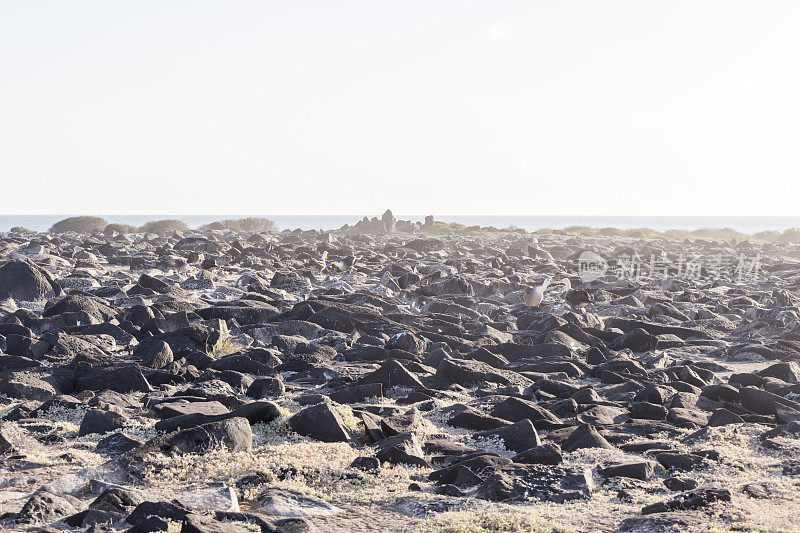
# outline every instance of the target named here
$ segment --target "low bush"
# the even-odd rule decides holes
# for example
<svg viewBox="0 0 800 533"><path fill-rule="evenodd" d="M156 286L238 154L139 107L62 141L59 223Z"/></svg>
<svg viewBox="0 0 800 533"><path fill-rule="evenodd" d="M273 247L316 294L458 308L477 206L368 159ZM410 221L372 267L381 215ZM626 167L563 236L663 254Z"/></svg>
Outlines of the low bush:
<svg viewBox="0 0 800 533"><path fill-rule="evenodd" d="M782 233L780 237L780 241L788 243L800 243L800 229L796 228L791 228L786 230Z"/></svg>
<svg viewBox="0 0 800 533"><path fill-rule="evenodd" d="M17 226L10 228L9 232L11 233L15 233L28 235L35 234L36 232L27 228L20 226Z"/></svg>
<svg viewBox="0 0 800 533"><path fill-rule="evenodd" d="M597 230L597 234L603 236L623 236L623 231L617 228L613 227L605 227Z"/></svg>
<svg viewBox="0 0 800 533"><path fill-rule="evenodd" d="M126 224L111 223L106 226L104 233L108 235L114 232L121 234L128 234L135 233L139 230L134 226Z"/></svg>
<svg viewBox="0 0 800 533"><path fill-rule="evenodd" d="M103 218L91 216L79 216L77 217L70 217L55 223L49 230L52 233L65 233L69 232L80 233L89 233L102 232L109 223Z"/></svg>
<svg viewBox="0 0 800 533"><path fill-rule="evenodd" d="M568 234L590 235L595 233L595 229L587 226L574 225L576 226L571 226L564 228L564 232Z"/></svg>
<svg viewBox="0 0 800 533"><path fill-rule="evenodd" d="M702 229L693 230L691 234L701 237L720 241L743 240L748 236L731 228L700 228Z"/></svg>
<svg viewBox="0 0 800 533"><path fill-rule="evenodd" d="M622 233L623 236L634 238L656 238L659 234L658 232L649 228L633 228L631 229L623 230Z"/></svg>
<svg viewBox="0 0 800 533"><path fill-rule="evenodd" d="M228 230L236 232L268 232L276 230L276 225L274 221L266 218L258 217L247 217L239 219L229 219L215 222L201 226L199 229L203 231L216 230Z"/></svg>
<svg viewBox="0 0 800 533"><path fill-rule="evenodd" d="M752 235L753 239L757 241L768 242L777 242L781 239L781 235L778 231L768 230L755 233Z"/></svg>
<svg viewBox="0 0 800 533"><path fill-rule="evenodd" d="M148 222L141 227L140 231L144 233L159 233L182 232L188 231L188 226L183 221L175 219L167 219Z"/></svg>

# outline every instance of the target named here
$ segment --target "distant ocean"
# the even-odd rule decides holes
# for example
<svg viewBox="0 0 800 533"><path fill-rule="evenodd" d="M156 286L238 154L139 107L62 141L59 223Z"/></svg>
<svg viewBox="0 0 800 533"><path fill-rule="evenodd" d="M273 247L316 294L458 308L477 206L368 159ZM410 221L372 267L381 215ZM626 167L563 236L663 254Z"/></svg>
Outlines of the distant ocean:
<svg viewBox="0 0 800 533"><path fill-rule="evenodd" d="M788 217L669 216L665 217L649 216L538 216L500 215L434 215L436 220L461 223L466 225L491 226L499 228L516 227L531 231L542 229L562 229L570 226L611 227L622 229L649 228L660 231L672 229L685 230L726 227L748 234L769 230L781 231L794 227L800 228L800 216ZM319 229L326 230L337 229L346 224L353 225L364 217L360 215L258 215L273 219L280 229ZM140 226L149 221L170 218L183 220L191 229L208 223L229 218L241 218L247 215L98 215L110 222ZM72 215L0 215L0 232L8 231L11 227L20 226L39 232L48 230L54 223ZM426 215L411 215L395 214L396 218L404 220L423 221Z"/></svg>

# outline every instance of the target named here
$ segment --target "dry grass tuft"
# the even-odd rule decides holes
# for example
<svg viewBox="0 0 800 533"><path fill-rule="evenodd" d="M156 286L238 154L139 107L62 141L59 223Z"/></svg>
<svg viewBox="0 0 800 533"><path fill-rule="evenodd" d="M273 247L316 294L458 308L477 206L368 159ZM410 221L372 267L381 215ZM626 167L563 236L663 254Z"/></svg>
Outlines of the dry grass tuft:
<svg viewBox="0 0 800 533"><path fill-rule="evenodd" d="M511 532L554 533L565 533L571 530L547 520L536 516L531 513L507 511L503 512L483 512L469 510L471 511L450 511L441 513L417 526L416 531L421 532L452 533Z"/></svg>
<svg viewBox="0 0 800 533"><path fill-rule="evenodd" d="M232 337L221 337L214 345L208 355L214 358L218 358L235 353L241 350L241 346L238 345Z"/></svg>

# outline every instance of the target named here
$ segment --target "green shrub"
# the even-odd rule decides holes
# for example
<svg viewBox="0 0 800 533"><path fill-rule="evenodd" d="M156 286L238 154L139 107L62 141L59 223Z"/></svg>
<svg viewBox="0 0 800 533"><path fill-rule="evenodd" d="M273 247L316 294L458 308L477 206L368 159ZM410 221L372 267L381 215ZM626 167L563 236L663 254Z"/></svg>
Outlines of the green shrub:
<svg viewBox="0 0 800 533"><path fill-rule="evenodd" d="M106 226L104 233L108 235L114 232L121 234L128 234L135 233L139 230L134 226L126 224L111 223Z"/></svg>
<svg viewBox="0 0 800 533"><path fill-rule="evenodd" d="M102 218L90 216L79 216L77 217L70 217L55 223L49 230L52 233L64 233L68 232L83 233L89 233L102 232L109 223Z"/></svg>
<svg viewBox="0 0 800 533"><path fill-rule="evenodd" d="M796 228L791 228L786 230L781 234L780 239L782 242L791 243L800 243L800 229Z"/></svg>
<svg viewBox="0 0 800 533"><path fill-rule="evenodd" d="M672 239L676 240L689 238L689 236L684 230L674 229L670 229L662 232L662 234L665 238Z"/></svg>
<svg viewBox="0 0 800 533"><path fill-rule="evenodd" d="M755 233L752 236L754 240L765 242L777 242L781 239L781 235L778 231L768 230Z"/></svg>
<svg viewBox="0 0 800 533"><path fill-rule="evenodd" d="M199 228L202 231L217 230L228 230L236 232L255 232L253 233L275 231L276 225L274 221L266 218L258 217L247 217L239 219L230 219L219 221L204 225Z"/></svg>
<svg viewBox="0 0 800 533"><path fill-rule="evenodd" d="M625 236L633 238L651 238L658 237L659 233L649 228L633 228L631 229L625 230L621 233Z"/></svg>
<svg viewBox="0 0 800 533"><path fill-rule="evenodd" d="M227 229L225 225L222 221L218 221L203 225L198 228L201 231L207 231L216 230L223 231Z"/></svg>
<svg viewBox="0 0 800 533"><path fill-rule="evenodd" d="M9 229L10 233L15 233L28 235L35 234L36 232L27 228L20 226L16 226Z"/></svg>
<svg viewBox="0 0 800 533"><path fill-rule="evenodd" d="M623 236L623 231L617 228L613 227L604 227L606 228L601 228L596 231L598 235L605 236Z"/></svg>
<svg viewBox="0 0 800 533"><path fill-rule="evenodd" d="M737 240L742 240L747 238L746 235L731 228L702 228L689 232L693 235L714 240L724 241Z"/></svg>
<svg viewBox="0 0 800 533"><path fill-rule="evenodd" d="M421 230L427 233L438 234L448 234L453 233L453 229L449 223L438 221L434 221L432 225L428 226L423 226Z"/></svg>
<svg viewBox="0 0 800 533"><path fill-rule="evenodd" d="M144 233L160 233L183 232L188 231L188 226L183 221L175 219L167 219L148 222L141 227L140 231Z"/></svg>
<svg viewBox="0 0 800 533"><path fill-rule="evenodd" d="M574 225L576 226L571 226L564 228L564 232L568 234L590 235L595 233L595 231L592 227L584 226Z"/></svg>

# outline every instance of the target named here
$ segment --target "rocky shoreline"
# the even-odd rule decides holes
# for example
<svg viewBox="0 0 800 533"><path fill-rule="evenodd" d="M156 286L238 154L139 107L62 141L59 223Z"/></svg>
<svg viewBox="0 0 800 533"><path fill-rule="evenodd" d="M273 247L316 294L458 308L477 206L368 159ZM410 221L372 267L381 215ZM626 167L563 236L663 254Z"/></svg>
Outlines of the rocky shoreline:
<svg viewBox="0 0 800 533"><path fill-rule="evenodd" d="M388 212L336 231L244 231L231 224L196 231L0 234L0 513L0 527L13 531L575 531L796 530L800 513L800 244L733 242L558 233L541 234L484 228L442 231L432 217L421 223L398 221ZM525 292L538 285L545 289L540 306L526 306Z"/></svg>

